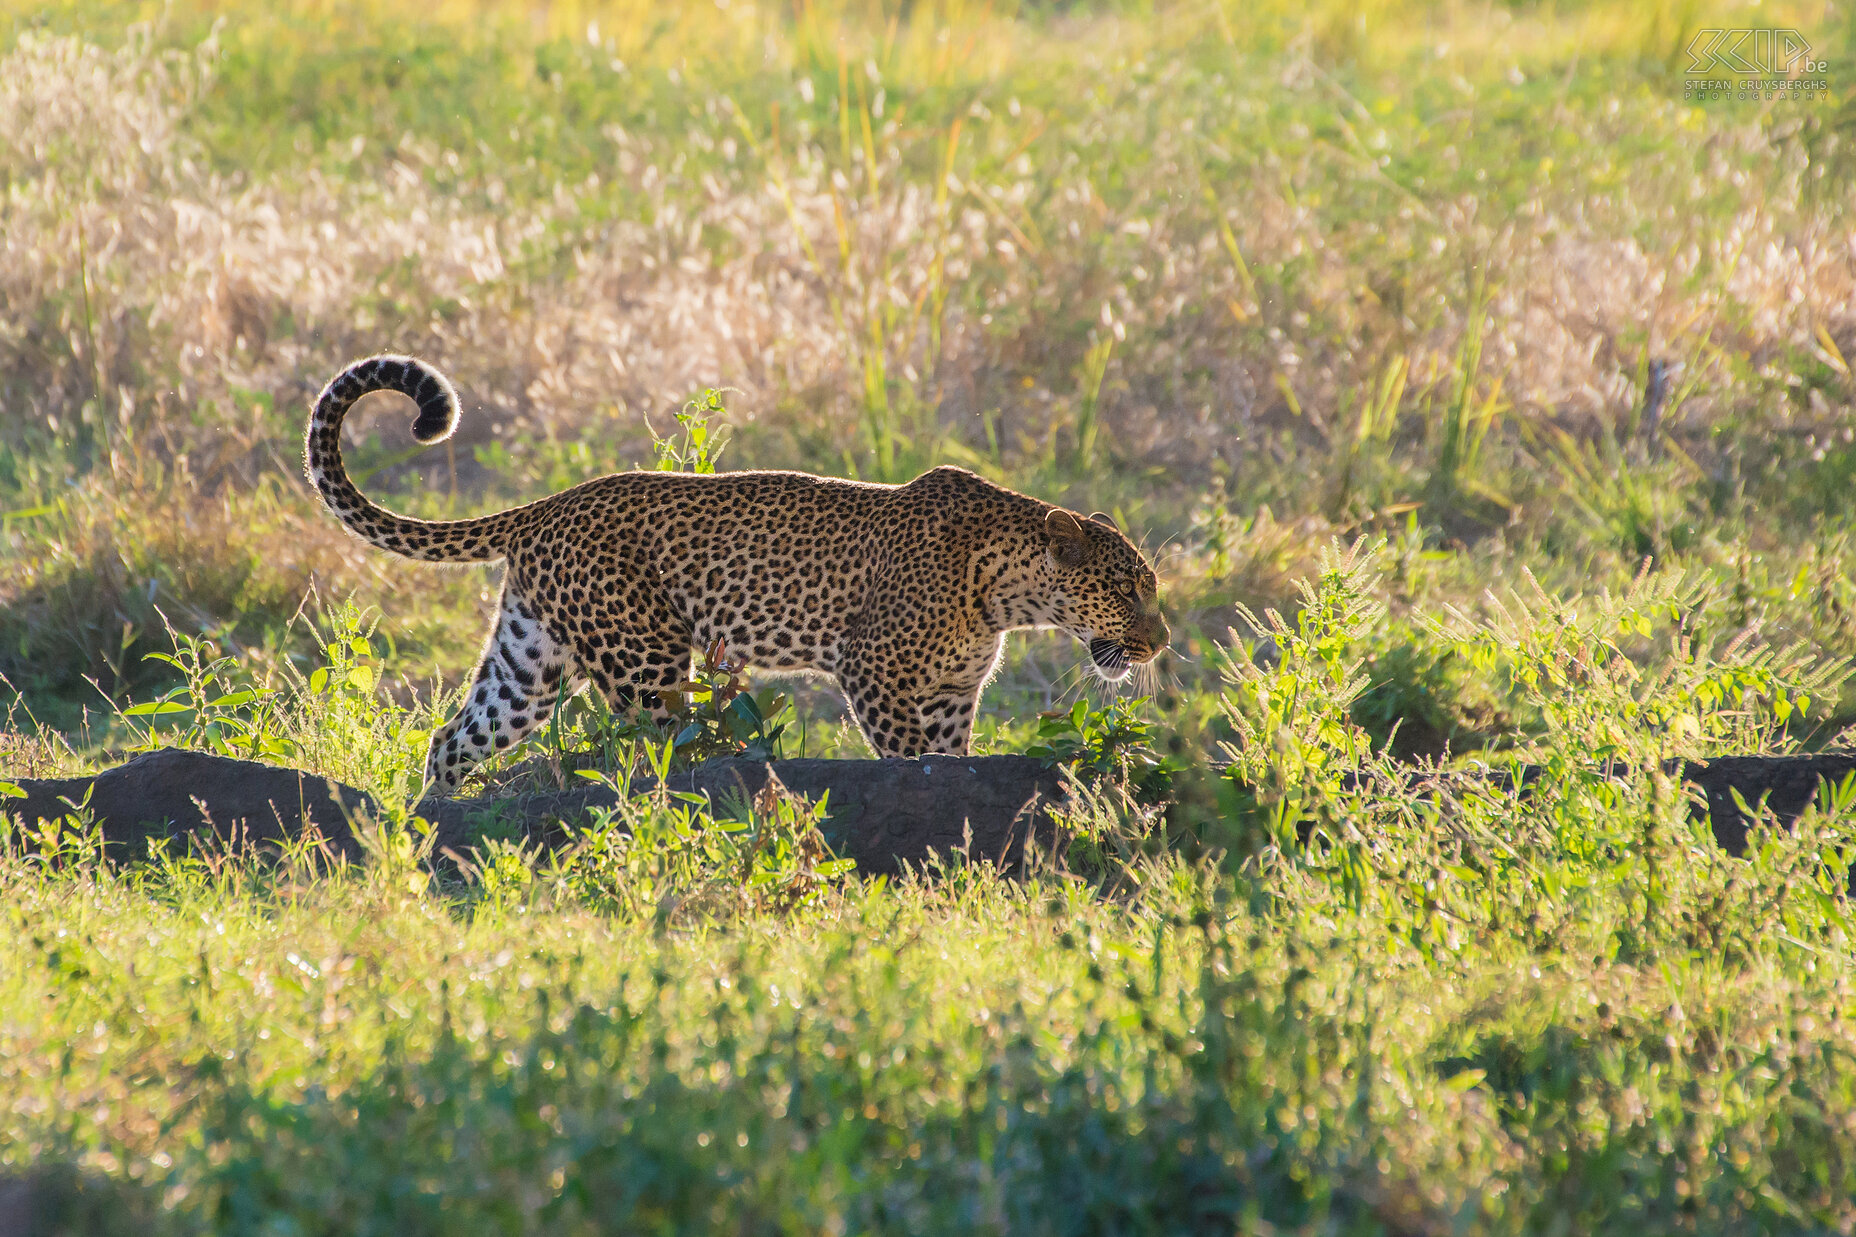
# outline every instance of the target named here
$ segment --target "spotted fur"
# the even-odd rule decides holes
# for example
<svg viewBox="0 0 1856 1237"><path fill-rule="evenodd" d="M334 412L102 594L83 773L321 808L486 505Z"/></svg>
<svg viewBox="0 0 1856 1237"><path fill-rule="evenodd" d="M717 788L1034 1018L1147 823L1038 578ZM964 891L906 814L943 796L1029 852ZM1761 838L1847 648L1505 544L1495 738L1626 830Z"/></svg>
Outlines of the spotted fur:
<svg viewBox="0 0 1856 1237"><path fill-rule="evenodd" d="M426 774L438 790L454 789L472 766L542 726L562 692L590 681L616 710L639 704L664 719L656 694L689 675L692 651L722 639L731 655L772 671L816 671L836 677L867 740L884 757L966 752L979 693L997 667L1005 631L1057 627L1086 642L1098 673L1115 680L1168 642L1151 567L1106 516L1082 517L951 467L936 468L901 486L879 485L777 470L704 475L634 472L601 477L522 507L474 519L433 523L386 511L359 493L342 465L340 426L347 411L364 393L385 388L410 395L419 405L414 437L426 444L448 437L458 421L457 396L441 373L412 357L380 356L351 364L322 391L308 424L305 461L310 482L349 530L374 545L426 563L508 562L497 616L465 704L432 738Z"/></svg>

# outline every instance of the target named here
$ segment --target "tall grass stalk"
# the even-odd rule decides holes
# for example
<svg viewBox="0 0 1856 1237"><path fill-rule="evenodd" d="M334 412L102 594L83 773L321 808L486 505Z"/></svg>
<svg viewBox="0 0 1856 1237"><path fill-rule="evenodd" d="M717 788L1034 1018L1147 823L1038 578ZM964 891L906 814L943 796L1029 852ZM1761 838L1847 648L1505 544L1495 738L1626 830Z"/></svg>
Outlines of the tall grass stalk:
<svg viewBox="0 0 1856 1237"><path fill-rule="evenodd" d="M1076 418L1074 463L1079 472L1086 472L1094 467L1101 390L1116 340L1114 324L1109 320L1099 338L1093 339L1085 354L1079 373L1079 406Z"/></svg>
<svg viewBox="0 0 1856 1237"><path fill-rule="evenodd" d="M1353 395L1357 403L1349 428L1344 406L1338 419L1342 427L1341 437L1336 449L1339 461L1330 513L1336 521L1346 519L1354 501L1357 476L1365 452L1370 448L1385 450L1396 427L1409 370L1408 358L1401 355L1391 359L1381 369L1375 380Z"/></svg>
<svg viewBox="0 0 1856 1237"><path fill-rule="evenodd" d="M1435 458L1427 488L1431 501L1451 508L1464 500L1512 513L1513 501L1483 477L1483 450L1491 430L1508 405L1503 399L1504 376L1499 376L1485 388L1481 381L1490 296L1488 255L1477 261L1464 318L1463 332L1451 367L1454 386L1434 430Z"/></svg>

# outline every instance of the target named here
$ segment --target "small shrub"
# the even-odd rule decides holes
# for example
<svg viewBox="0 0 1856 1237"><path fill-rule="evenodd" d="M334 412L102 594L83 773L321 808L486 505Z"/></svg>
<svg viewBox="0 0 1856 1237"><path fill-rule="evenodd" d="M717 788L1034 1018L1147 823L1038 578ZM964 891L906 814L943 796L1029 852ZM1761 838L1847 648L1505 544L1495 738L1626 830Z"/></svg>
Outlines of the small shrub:
<svg viewBox="0 0 1856 1237"><path fill-rule="evenodd" d="M725 418L727 412L716 389L708 389L685 403L674 415L682 433L681 441L674 437L661 437L651 430L656 471L714 474L721 454L728 444L726 423L717 428L710 423Z"/></svg>
<svg viewBox="0 0 1856 1237"><path fill-rule="evenodd" d="M1170 800L1174 778L1184 767L1183 759L1155 751L1156 725L1143 715L1149 704L1148 698L1116 698L1103 708L1091 708L1087 699L1079 699L1068 709L1040 713L1035 742L1025 753L1053 765L1065 767L1087 782L1108 778L1126 789L1136 801L1153 806Z"/></svg>
<svg viewBox="0 0 1856 1237"><path fill-rule="evenodd" d="M173 653L149 652L144 659L168 664L180 674L183 682L153 700L124 707L119 714L129 725L132 736L128 751L147 751L165 747L207 751L230 757L290 761L297 756L297 747L286 734L276 689L251 685L236 658L221 655L211 640L178 632L169 624L166 629ZM172 728L159 728L165 720Z"/></svg>
<svg viewBox="0 0 1856 1237"><path fill-rule="evenodd" d="M773 688L750 689L744 664L730 658L720 638L705 649L691 676L656 694L670 718L661 726L638 708L614 714L597 692L588 692L574 703L562 698L543 737L557 770L627 776L640 770L639 754L666 745L674 770L720 757L777 760L790 725L790 699Z"/></svg>
<svg viewBox="0 0 1856 1237"><path fill-rule="evenodd" d="M657 782L653 791L634 796L629 779L608 783L620 796L617 807L596 810L591 824L572 832L570 844L536 870L536 879L556 896L626 919L674 926L757 915L790 913L811 905L854 866L853 861L834 857L818 828L825 812L825 798L812 802L789 793L769 771L767 785L749 801L715 804L703 796L667 790L674 748L669 742L644 754ZM490 872L505 888L514 871L507 848L490 856Z"/></svg>

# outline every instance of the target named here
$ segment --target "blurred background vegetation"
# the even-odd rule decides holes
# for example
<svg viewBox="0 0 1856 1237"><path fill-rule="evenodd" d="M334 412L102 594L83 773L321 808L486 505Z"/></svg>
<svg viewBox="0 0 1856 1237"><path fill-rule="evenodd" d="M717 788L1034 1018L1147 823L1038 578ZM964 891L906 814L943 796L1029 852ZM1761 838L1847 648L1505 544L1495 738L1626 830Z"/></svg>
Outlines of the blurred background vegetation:
<svg viewBox="0 0 1856 1237"><path fill-rule="evenodd" d="M1535 577L1552 593L1624 587L1648 558L1700 581L1688 629L1856 653L1850 484L1856 475L1856 280L1849 82L1810 102L1684 99L1685 46L1707 25L1794 25L1834 64L1852 64L1851 19L1828 4L1108 3L439 3L422 15L370 2L9 4L0 20L0 669L38 719L62 729L171 684L164 625L213 636L257 675L317 651L304 615L350 597L383 613L386 680L411 695L468 672L494 573L426 570L359 547L313 502L299 475L299 429L312 394L346 360L384 348L420 352L453 376L467 409L454 442L418 452L392 396L369 400L351 421L350 460L367 489L402 509L442 517L495 508L651 458L651 432L703 387L723 387L733 434L726 467L792 467L892 481L950 460L1054 501L1114 512L1157 556L1179 639L1155 686L1178 746L1209 746L1196 696L1239 606L1287 605L1330 536L1384 533L1393 547L1359 720L1413 754L1500 744L1517 720L1501 686L1459 663L1419 620ZM1080 689L1074 652L1053 639L1017 640L991 714L1065 702ZM1807 743L1827 742L1856 708L1847 688L1793 723ZM994 721L983 743L1023 743L1030 732Z"/></svg>
<svg viewBox="0 0 1856 1237"><path fill-rule="evenodd" d="M1856 717L1856 519L1856 26L1830 3L1381 1L453 3L291 0L261 6L0 0L0 675L0 786L162 743L286 761L377 792L362 864L334 864L308 837L265 856L204 846L113 864L82 817L0 835L0 1223L34 1202L43 1232L1822 1233L1856 1228L1851 788L1729 858L1668 772L1674 761L1833 744ZM1053 500L1114 512L1155 554L1178 642L1152 683L1158 710L1104 703L1057 638L1015 638L978 741L1056 758L1093 782L1069 806L1075 841L1016 880L953 862L896 882L855 879L822 855L808 806L775 795L734 815L661 795L630 799L547 855L497 833L447 863L405 815L428 731L480 642L495 573L417 567L349 540L299 476L308 400L344 362L383 349L420 352L450 372L466 403L458 438L419 452L395 397L371 398L350 420L350 465L373 495L425 516L467 515L685 450L675 414L720 388L732 467L797 467L889 481L950 461ZM1702 28L1795 26L1830 65L1823 98L1687 100L1684 49ZM694 721L816 753L860 751L815 690L794 719L718 671ZM1446 752L1532 766L1534 781L1405 763Z"/></svg>

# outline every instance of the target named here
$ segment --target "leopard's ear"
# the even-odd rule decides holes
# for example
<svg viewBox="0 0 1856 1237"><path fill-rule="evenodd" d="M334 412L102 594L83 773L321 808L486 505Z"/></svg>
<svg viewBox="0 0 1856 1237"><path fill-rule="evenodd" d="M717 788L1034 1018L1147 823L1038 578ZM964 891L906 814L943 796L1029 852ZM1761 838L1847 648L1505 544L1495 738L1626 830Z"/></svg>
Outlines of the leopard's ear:
<svg viewBox="0 0 1856 1237"><path fill-rule="evenodd" d="M1104 525L1112 529L1118 529L1112 517L1106 513L1098 511L1090 514L1089 519L1093 521Z"/></svg>
<svg viewBox="0 0 1856 1237"><path fill-rule="evenodd" d="M1045 528L1053 558L1061 568L1074 568L1083 565L1092 556L1093 548L1076 514L1061 508L1054 508L1046 515Z"/></svg>

